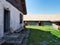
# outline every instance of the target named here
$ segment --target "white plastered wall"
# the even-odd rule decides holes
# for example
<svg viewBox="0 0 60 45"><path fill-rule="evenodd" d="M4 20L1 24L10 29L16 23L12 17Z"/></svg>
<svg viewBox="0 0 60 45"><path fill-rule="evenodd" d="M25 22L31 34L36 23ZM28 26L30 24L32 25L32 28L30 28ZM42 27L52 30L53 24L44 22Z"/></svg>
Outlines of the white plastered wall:
<svg viewBox="0 0 60 45"><path fill-rule="evenodd" d="M13 31L17 30L18 29L22 26L23 28L23 24L24 23L20 24L20 13L23 15L20 11L13 6L5 0L0 0L1 4L0 2L0 37L2 37L4 33L4 21L3 23L4 19L3 16L4 18L4 8L10 10L10 27L12 27Z"/></svg>
<svg viewBox="0 0 60 45"><path fill-rule="evenodd" d="M3 35L3 29L4 31L3 26L3 17L4 13L3 15L4 10L3 12L3 6L1 2L0 3L0 37L4 36Z"/></svg>

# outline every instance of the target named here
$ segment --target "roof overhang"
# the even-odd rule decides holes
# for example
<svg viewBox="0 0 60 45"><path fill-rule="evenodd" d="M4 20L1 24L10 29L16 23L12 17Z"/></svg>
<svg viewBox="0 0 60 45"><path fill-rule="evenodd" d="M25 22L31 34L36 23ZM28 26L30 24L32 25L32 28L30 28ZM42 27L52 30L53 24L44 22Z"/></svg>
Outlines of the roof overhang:
<svg viewBox="0 0 60 45"><path fill-rule="evenodd" d="M5 0L7 1L20 11L25 15L27 14L26 5L25 0Z"/></svg>

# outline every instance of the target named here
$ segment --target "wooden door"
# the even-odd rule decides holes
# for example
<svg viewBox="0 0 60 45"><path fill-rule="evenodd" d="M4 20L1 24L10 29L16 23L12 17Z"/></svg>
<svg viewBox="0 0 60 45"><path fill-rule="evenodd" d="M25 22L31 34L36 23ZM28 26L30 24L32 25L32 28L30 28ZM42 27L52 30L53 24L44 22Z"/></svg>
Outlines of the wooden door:
<svg viewBox="0 0 60 45"><path fill-rule="evenodd" d="M9 10L5 10L4 8L4 32L8 32L10 29L10 11Z"/></svg>

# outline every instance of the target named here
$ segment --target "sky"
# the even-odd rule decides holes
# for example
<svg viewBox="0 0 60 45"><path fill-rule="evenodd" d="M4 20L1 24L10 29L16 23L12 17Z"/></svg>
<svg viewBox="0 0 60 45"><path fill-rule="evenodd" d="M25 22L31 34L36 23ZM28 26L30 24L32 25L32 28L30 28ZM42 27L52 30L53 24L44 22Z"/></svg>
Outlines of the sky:
<svg viewBox="0 0 60 45"><path fill-rule="evenodd" d="M59 14L60 12L60 0L26 0L27 13L30 14Z"/></svg>

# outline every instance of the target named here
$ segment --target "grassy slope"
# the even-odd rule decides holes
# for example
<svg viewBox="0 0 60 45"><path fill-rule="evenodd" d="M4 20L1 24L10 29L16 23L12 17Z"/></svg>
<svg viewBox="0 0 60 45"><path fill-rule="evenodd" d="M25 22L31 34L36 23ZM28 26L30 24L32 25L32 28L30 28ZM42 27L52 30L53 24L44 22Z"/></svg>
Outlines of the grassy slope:
<svg viewBox="0 0 60 45"><path fill-rule="evenodd" d="M50 26L28 26L26 27L31 29L31 31L28 41L28 45L42 45L43 40L44 41L48 42L48 45L60 45L59 42L60 44L60 31L56 30L55 30Z"/></svg>

